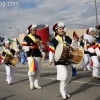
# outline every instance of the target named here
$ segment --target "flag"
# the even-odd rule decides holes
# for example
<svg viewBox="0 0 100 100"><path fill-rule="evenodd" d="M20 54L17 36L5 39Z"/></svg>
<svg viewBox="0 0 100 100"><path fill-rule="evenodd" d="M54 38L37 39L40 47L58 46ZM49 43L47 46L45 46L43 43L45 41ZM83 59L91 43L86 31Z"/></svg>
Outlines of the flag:
<svg viewBox="0 0 100 100"><path fill-rule="evenodd" d="M11 43L16 41L13 41L15 40L9 39L7 40Z"/></svg>
<svg viewBox="0 0 100 100"><path fill-rule="evenodd" d="M17 38L16 37L16 42L18 46L20 44Z"/></svg>
<svg viewBox="0 0 100 100"><path fill-rule="evenodd" d="M73 38L77 39L78 41L79 39L79 37L75 31L73 33Z"/></svg>
<svg viewBox="0 0 100 100"><path fill-rule="evenodd" d="M22 46L19 42L17 38L16 37L16 42L19 50L22 50Z"/></svg>
<svg viewBox="0 0 100 100"><path fill-rule="evenodd" d="M95 27L95 28L100 29L100 25L96 26Z"/></svg>
<svg viewBox="0 0 100 100"><path fill-rule="evenodd" d="M4 45L0 44L0 48L1 47Z"/></svg>
<svg viewBox="0 0 100 100"><path fill-rule="evenodd" d="M8 41L8 38L3 35L0 35L0 46L2 46L7 39Z"/></svg>

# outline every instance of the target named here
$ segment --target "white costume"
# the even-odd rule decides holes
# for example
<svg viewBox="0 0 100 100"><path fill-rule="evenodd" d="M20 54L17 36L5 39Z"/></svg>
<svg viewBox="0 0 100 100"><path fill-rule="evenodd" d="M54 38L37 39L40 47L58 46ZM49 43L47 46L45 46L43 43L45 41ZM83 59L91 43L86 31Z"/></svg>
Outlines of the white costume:
<svg viewBox="0 0 100 100"><path fill-rule="evenodd" d="M100 55L100 51L98 47L95 46L95 44L93 44L93 41L95 41L95 38L92 36L88 34L87 37L88 42L87 43L87 48L90 53L91 61L93 67L93 71L92 76L98 78L100 78L99 68L100 64L99 66L99 61L98 56ZM96 32L95 28L91 28L90 27L89 32L93 31ZM95 53L94 54L94 52L95 52Z"/></svg>
<svg viewBox="0 0 100 100"><path fill-rule="evenodd" d="M13 80L15 71L15 67L11 65L12 64L8 61L9 62L5 63L6 74L7 76L6 80L10 86L11 85L13 84ZM9 48L9 49L5 47L5 49L3 51L2 55L4 58L5 60L6 55L8 55L12 57L14 56L16 51L13 49ZM8 44L9 46L9 41L5 41L5 45ZM10 60L10 59L9 58L9 60Z"/></svg>
<svg viewBox="0 0 100 100"><path fill-rule="evenodd" d="M12 84L13 82L14 75L15 71L15 67L14 67L10 65L10 66L5 64L6 74L7 75L6 82L7 80L8 84Z"/></svg>
<svg viewBox="0 0 100 100"><path fill-rule="evenodd" d="M40 79L41 67L41 62L40 57L34 57L34 59L35 59L37 63L37 67L38 67L36 72L35 73L33 72L28 71L29 79L30 85L31 87L29 88L34 88L34 86L37 87L39 86L38 81ZM32 61L31 57L27 57L29 67L30 65L32 62Z"/></svg>
<svg viewBox="0 0 100 100"><path fill-rule="evenodd" d="M86 39L90 38L94 40L94 36L93 38L89 35L85 33L83 36L84 38L83 42L84 40L84 58L82 65L83 65L84 70L91 70L90 67L91 63L90 58L90 56L87 50L86 45L86 41L85 40L88 40ZM89 37L89 36L90 36L91 37ZM91 42L91 41L90 40L90 42Z"/></svg>
<svg viewBox="0 0 100 100"><path fill-rule="evenodd" d="M25 37L23 41L23 48L26 53L29 67L29 69L28 73L30 85L30 89L34 89L34 87L38 89L42 89L41 88L39 85L38 81L40 78L41 64L41 59L40 61L41 55L41 51L40 53L39 45L37 45L41 43L41 37L35 34L33 36L30 32L32 29L34 29L32 30L36 29L37 25L35 24L31 25L28 27L29 32L28 30L28 35L26 36ZM33 48L32 49L28 47L32 46Z"/></svg>
<svg viewBox="0 0 100 100"><path fill-rule="evenodd" d="M69 65L56 65L57 71L57 80L61 81L60 82L60 93L65 96L66 94L68 96L69 95L68 92L68 86L70 79L71 81L72 73L72 65L71 64ZM52 55L54 55L50 50L49 52L49 62L53 62L54 58L54 56Z"/></svg>
<svg viewBox="0 0 100 100"><path fill-rule="evenodd" d="M66 96L69 97L71 96L68 94L68 85L70 80L72 76L72 66L70 60L66 60L66 62L63 62L59 60L59 61L56 62L55 60L55 65L57 69L57 80L61 81L60 82L60 92L64 100L65 98L66 100ZM69 45L71 45L72 40L71 39L69 36L64 36L63 34L63 40L62 37L60 35L56 35L56 37L51 40L49 48L49 63L52 62L53 62L55 56L55 52L56 46L57 46L59 42L61 42L65 43L66 47L67 45L69 49L70 48ZM60 27L64 27L64 23L58 22L60 23L58 23L53 26L53 27L54 32L56 28L57 29Z"/></svg>

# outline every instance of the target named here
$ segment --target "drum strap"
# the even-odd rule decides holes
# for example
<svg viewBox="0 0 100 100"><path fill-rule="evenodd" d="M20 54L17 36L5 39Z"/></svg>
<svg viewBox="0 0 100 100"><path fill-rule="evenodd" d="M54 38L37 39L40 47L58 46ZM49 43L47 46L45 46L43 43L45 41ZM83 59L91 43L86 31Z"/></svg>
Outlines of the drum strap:
<svg viewBox="0 0 100 100"><path fill-rule="evenodd" d="M63 38L58 35L54 38L59 42L63 42L63 44L65 47L67 43L68 47L69 45L65 40L65 36L63 36Z"/></svg>
<svg viewBox="0 0 100 100"><path fill-rule="evenodd" d="M66 44L65 40L62 39L62 36L61 38L58 34L55 38L58 42L63 42L63 45L66 46ZM64 39L65 39L65 38L64 37Z"/></svg>

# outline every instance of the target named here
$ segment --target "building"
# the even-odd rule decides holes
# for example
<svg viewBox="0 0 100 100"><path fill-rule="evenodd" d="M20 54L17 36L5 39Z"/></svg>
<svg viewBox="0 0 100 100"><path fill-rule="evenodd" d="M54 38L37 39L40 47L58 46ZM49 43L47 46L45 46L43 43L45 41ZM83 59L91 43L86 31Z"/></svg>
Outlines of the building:
<svg viewBox="0 0 100 100"><path fill-rule="evenodd" d="M16 42L13 42L11 45L11 49L12 47L15 51L19 51L17 44L16 39L17 38L22 45L23 41L23 40L26 35L27 34L22 33L24 34L20 34L19 37L14 38L12 39Z"/></svg>
<svg viewBox="0 0 100 100"><path fill-rule="evenodd" d="M86 32L86 29L67 29L66 35L70 36L71 38L73 38L73 33L74 31L79 35L79 37L82 36L82 34L84 34ZM19 35L19 41L22 44L23 40L26 35L26 34L23 33L23 34L21 34ZM17 51L20 51L18 50L18 47L16 42L14 42L11 44L11 47ZM54 37L54 34L51 34L51 38L53 38ZM13 40L16 41L16 38L14 38ZM43 34L43 36L45 35ZM49 35L48 35L49 36ZM50 38L50 37L49 37Z"/></svg>

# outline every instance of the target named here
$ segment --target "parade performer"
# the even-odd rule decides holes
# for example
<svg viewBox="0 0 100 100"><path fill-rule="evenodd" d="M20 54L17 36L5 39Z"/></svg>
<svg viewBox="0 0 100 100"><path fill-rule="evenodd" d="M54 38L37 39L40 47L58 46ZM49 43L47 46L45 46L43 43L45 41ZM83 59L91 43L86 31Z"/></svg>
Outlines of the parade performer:
<svg viewBox="0 0 100 100"><path fill-rule="evenodd" d="M90 67L91 63L90 56L88 51L86 47L87 34L89 34L89 29L87 29L85 34L83 34L83 39L82 39L84 44L83 49L84 47L84 57L82 65L83 65L84 71L86 70L91 71Z"/></svg>
<svg viewBox="0 0 100 100"><path fill-rule="evenodd" d="M73 49L78 49L80 45L79 44L79 37L75 31L73 33L73 38L71 46ZM77 76L76 66L73 64L72 63L73 68L72 66L72 76Z"/></svg>
<svg viewBox="0 0 100 100"><path fill-rule="evenodd" d="M39 49L39 47L41 43L41 37L37 35L36 36L37 25L35 24L33 24L29 26L28 29L28 33L25 37L23 41L23 48L26 53L29 67L29 69L28 73L30 85L30 89L35 89L33 88L40 89L42 88L40 87L38 82L40 78L41 66L41 58L40 60L41 56L41 53Z"/></svg>
<svg viewBox="0 0 100 100"><path fill-rule="evenodd" d="M17 63L18 62L18 59L14 59L13 57L16 55L17 55L17 58L19 58L19 56L17 53L14 49L10 48L10 44L9 41L7 40L4 42L4 46L5 48L4 48L3 53L2 53L3 61L2 61L2 64L4 62L5 65L5 69L6 69L6 75L7 75L6 81L8 82L9 85L12 85L13 84L14 73L15 73L15 66L14 66L15 64L14 63ZM13 64L14 64L14 65Z"/></svg>
<svg viewBox="0 0 100 100"><path fill-rule="evenodd" d="M94 36L94 35L96 31L97 30L93 27L91 27L90 29L89 27L89 32L85 37L85 38L87 42L86 45L87 43L87 49L89 52L91 59L91 64L93 67L93 69L92 74L93 78L100 79L99 65L100 53L100 51L97 45L95 44L97 44L96 39Z"/></svg>
<svg viewBox="0 0 100 100"><path fill-rule="evenodd" d="M69 80L71 79L72 73L72 67L70 59L69 58L66 62L60 61L60 60L56 62L55 60L54 63L55 61L55 65L57 69L57 80L61 81L60 82L60 91L61 95L64 100L68 97L70 97L70 95L68 93L68 88ZM70 46L72 41L70 37L69 36L65 36L64 31L65 26L63 22L59 22L57 23L53 26L53 30L56 34L54 38L51 40L49 48L49 64L52 64L53 63L53 58L55 55L55 50L59 42L63 42L63 45L68 47L69 50L70 48ZM60 47L59 48L60 50Z"/></svg>

